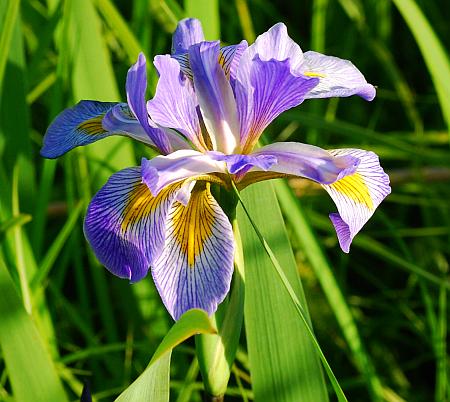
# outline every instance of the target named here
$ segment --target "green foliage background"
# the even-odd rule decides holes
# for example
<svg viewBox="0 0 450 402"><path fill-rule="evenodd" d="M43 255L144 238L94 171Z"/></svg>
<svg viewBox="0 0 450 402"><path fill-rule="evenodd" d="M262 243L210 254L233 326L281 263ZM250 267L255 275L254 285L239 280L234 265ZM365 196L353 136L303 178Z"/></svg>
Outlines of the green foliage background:
<svg viewBox="0 0 450 402"><path fill-rule="evenodd" d="M305 180L274 183L318 341L349 401L445 401L449 399L447 339L447 294L449 289L450 211L450 69L447 55L450 12L445 0L330 0L298 1L238 0L131 0L4 0L0 2L0 368L0 400L17 402L78 400L85 379L89 379L95 401L114 400L144 369L172 323L149 277L133 286L107 273L94 258L82 234L82 218L88 202L112 172L135 164L150 151L127 139L113 138L73 151L57 161L42 159L38 153L47 126L58 113L81 99L114 101L125 100L124 86L127 69L142 49L149 58L170 52L171 33L179 19L188 16L201 17L208 39L221 38L224 43L235 43L244 38L250 41L280 20L301 47L352 60L379 92L372 104L357 98L309 101L279 117L265 133L265 141L302 141L326 148L358 147L375 151L392 180L392 192L354 242L349 256L341 253L327 214L335 209L325 192ZM259 341L269 343L270 339L252 336L261 329L251 320L257 309L247 304L245 326L226 398L231 401L261 400L266 365L280 367L267 354L253 358L254 382L250 376L249 356ZM201 401L202 385L192 339L174 349L170 371L171 401ZM281 296L265 282L259 291L253 286L250 299L275 300ZM287 331L274 321L272 337L281 332L288 338L286 353L297 344L300 334ZM287 367L277 373L291 381L293 390L308 373L291 373ZM150 65L150 96L158 77Z"/></svg>

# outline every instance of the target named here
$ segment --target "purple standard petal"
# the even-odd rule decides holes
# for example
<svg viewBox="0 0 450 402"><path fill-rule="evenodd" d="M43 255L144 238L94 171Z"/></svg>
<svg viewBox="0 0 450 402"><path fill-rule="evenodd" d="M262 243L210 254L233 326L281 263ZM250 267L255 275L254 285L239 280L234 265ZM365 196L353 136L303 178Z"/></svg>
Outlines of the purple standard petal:
<svg viewBox="0 0 450 402"><path fill-rule="evenodd" d="M338 208L338 213L331 213L330 218L336 230L340 246L344 252L348 253L353 238L373 214L375 210L382 201L391 191L389 184L389 177L383 170L379 163L378 156L372 152L356 149L342 149L338 150L331 150L330 153L336 156L351 156L360 160L358 167L355 173L347 176L330 185L322 185L330 195Z"/></svg>
<svg viewBox="0 0 450 402"><path fill-rule="evenodd" d="M362 74L350 61L331 56L327 56L313 51L304 52L304 63L301 68L303 74L313 77L317 77L320 79L319 84L306 95L307 98L347 97L353 95L358 95L368 101L373 100L376 94L374 86L368 83Z"/></svg>
<svg viewBox="0 0 450 402"><path fill-rule="evenodd" d="M153 121L159 125L177 130L187 138L200 150L204 151L207 149L203 139L196 109L198 103L190 80L180 73L180 64L176 61L167 55L165 56L156 56L154 63L160 75L156 91L155 97L147 103L147 108Z"/></svg>
<svg viewBox="0 0 450 402"><path fill-rule="evenodd" d="M251 152L263 131L271 121L284 111L300 104L305 99L305 95L318 83L318 78L310 78L293 74L289 60L280 61L276 60L262 61L257 54L253 60L250 75L250 86L244 87L241 83L237 83L235 88L240 112L241 122L241 141L243 152L246 153ZM244 91L245 95L241 93Z"/></svg>
<svg viewBox="0 0 450 402"><path fill-rule="evenodd" d="M239 44L226 46L220 49L219 58L219 63L222 67L224 71L226 76L230 81L230 82L233 87L233 83L236 78L237 71L241 57L244 52L248 47L247 41L243 40Z"/></svg>
<svg viewBox="0 0 450 402"><path fill-rule="evenodd" d="M189 57L193 75L194 84L204 122L210 136L213 145L213 149L229 154L233 153L239 145L239 127L237 117L236 105L231 87L218 61L219 53L219 41L215 42L204 42L194 45L189 48Z"/></svg>
<svg viewBox="0 0 450 402"><path fill-rule="evenodd" d="M48 128L43 140L43 146L40 153L43 157L50 158L56 158L64 154L77 146L87 145L96 141L112 135L107 128L103 127L102 122L104 115L116 105L116 103L106 102L89 101L83 100L73 107L65 110L58 115Z"/></svg>
<svg viewBox="0 0 450 402"><path fill-rule="evenodd" d="M166 154L171 152L170 144L164 131L155 128L150 126L149 121L145 98L147 85L146 59L143 53L140 53L137 61L128 71L126 83L126 88L128 103L131 110L138 120L152 141L162 153Z"/></svg>
<svg viewBox="0 0 450 402"><path fill-rule="evenodd" d="M226 162L229 173L242 175L244 174L254 167L265 171L269 170L273 165L277 163L277 159L275 156L262 154L258 155L236 154L230 155L226 155L222 153L214 151L211 151L207 153L213 159L217 161L224 161Z"/></svg>
<svg viewBox="0 0 450 402"><path fill-rule="evenodd" d="M162 189L171 184L179 182L186 179L217 172L222 173L226 173L226 166L224 162L220 162L213 159L208 155L194 150L180 150L165 156L157 156L150 160L142 158L142 180L148 187L153 195L157 196Z"/></svg>
<svg viewBox="0 0 450 402"><path fill-rule="evenodd" d="M172 54L174 55L187 52L190 46L201 42L205 40L201 24L199 20L191 18L187 18L180 21L177 26L172 38Z"/></svg>
<svg viewBox="0 0 450 402"><path fill-rule="evenodd" d="M111 272L115 275L135 282L145 277L153 260L159 256L162 251L165 235L165 223L168 211L177 195L180 185L174 185L166 188L157 197L153 197L146 185L142 183L140 168L128 168L114 174L92 200L88 208L84 224L85 235L99 261Z"/></svg>
<svg viewBox="0 0 450 402"><path fill-rule="evenodd" d="M233 271L234 249L234 242L232 228L228 219L209 191L209 184L198 182L192 193L187 207L178 202L174 203L167 220L166 237L163 251L152 267L153 278L160 295L167 309L176 321L187 310L194 308L200 308L211 314L215 312L219 303L222 302L229 290Z"/></svg>
<svg viewBox="0 0 450 402"><path fill-rule="evenodd" d="M298 176L310 179L322 184L331 184L344 177L354 173L357 169L360 162L359 159L351 155L335 155L318 147L306 144L291 142L268 144L249 155L256 157L265 156L275 158L277 162L271 166L265 171ZM253 171L259 170L254 167Z"/></svg>

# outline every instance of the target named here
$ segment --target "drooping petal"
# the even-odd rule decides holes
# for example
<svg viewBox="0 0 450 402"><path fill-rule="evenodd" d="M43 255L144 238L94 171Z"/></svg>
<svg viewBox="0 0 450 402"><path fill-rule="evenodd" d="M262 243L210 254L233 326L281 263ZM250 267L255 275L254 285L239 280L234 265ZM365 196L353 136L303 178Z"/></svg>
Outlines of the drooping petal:
<svg viewBox="0 0 450 402"><path fill-rule="evenodd" d="M186 179L213 173L226 173L226 166L225 162L217 161L213 159L207 154L192 150L180 150L165 156L157 156L150 160L142 159L142 181L147 184L153 195L157 196L161 190L170 184L178 182Z"/></svg>
<svg viewBox="0 0 450 402"><path fill-rule="evenodd" d="M199 20L192 18L186 18L179 22L175 31L172 38L172 53L173 55L187 52L190 46L201 42L205 40L201 24Z"/></svg>
<svg viewBox="0 0 450 402"><path fill-rule="evenodd" d="M140 53L137 61L128 71L126 82L126 88L128 104L131 110L138 120L152 141L162 153L166 154L172 151L166 135L164 131L150 126L149 121L145 98L147 86L146 60L144 54Z"/></svg>
<svg viewBox="0 0 450 402"><path fill-rule="evenodd" d="M185 136L200 150L205 151L206 146L202 137L201 130L196 109L198 103L190 80L180 74L180 64L176 61L167 55L165 56L155 56L154 63L160 75L156 91L155 97L151 100L147 102L147 108L153 121L161 126L175 129Z"/></svg>
<svg viewBox="0 0 450 402"><path fill-rule="evenodd" d="M204 183L197 183L186 206L178 202L174 203L167 220L166 237L163 252L155 262L152 268L152 273L155 284L166 307L174 319L178 319L183 313L192 308L200 308L211 314L215 312L219 303L224 299L229 290L233 269L234 245L232 228L228 219L209 191L209 185Z"/></svg>
<svg viewBox="0 0 450 402"><path fill-rule="evenodd" d="M293 142L283 142L266 145L249 155L255 157L265 156L274 158L277 161L269 167L267 171L303 177L313 180L321 184L330 184L344 177L353 173L357 170L360 160L352 155L335 155L328 151L312 145ZM253 170L259 170L254 168Z"/></svg>
<svg viewBox="0 0 450 402"><path fill-rule="evenodd" d="M356 172L341 179L332 184L323 186L330 195L337 206L338 213L331 213L330 218L336 230L340 246L344 252L348 253L351 242L354 237L373 214L375 210L381 202L391 191L389 184L389 177L383 170L379 163L378 156L372 152L356 149L342 149L338 150L331 150L330 153L336 156L346 156L350 155L359 159L360 161Z"/></svg>
<svg viewBox="0 0 450 402"><path fill-rule="evenodd" d="M376 90L373 85L368 84L362 73L350 61L331 56L324 55L313 51L304 52L304 62L301 68L303 74L312 77L318 77L320 81L318 85L307 94L305 98L347 97L353 95L358 95L369 101L373 100L376 94Z"/></svg>
<svg viewBox="0 0 450 402"><path fill-rule="evenodd" d="M165 223L168 212L177 194L180 185L176 184L165 188L157 197L153 197L146 185L142 183L140 168L128 168L114 174L92 200L89 206L85 220L84 227L85 235L98 259L109 271L118 276L135 282L145 277L152 262L162 252L165 236Z"/></svg>
<svg viewBox="0 0 450 402"><path fill-rule="evenodd" d="M104 115L116 105L116 103L108 102L86 101L80 101L78 104L71 108L65 110L59 114L48 128L43 140L43 146L40 152L43 157L50 158L56 158L76 147L89 144L113 134L106 128L102 126L102 122Z"/></svg>
<svg viewBox="0 0 450 402"><path fill-rule="evenodd" d="M193 74L194 84L204 122L210 136L214 149L229 154L234 152L239 145L239 127L237 117L236 105L231 87L218 61L219 53L219 41L215 42L204 42L194 45L189 48L189 55L190 63Z"/></svg>
<svg viewBox="0 0 450 402"><path fill-rule="evenodd" d="M251 86L252 86L250 103L251 109L247 106L247 121L241 121L241 141L243 152L247 153L251 151L255 145L263 131L277 116L286 110L299 105L305 99L305 95L318 83L318 79L295 75L291 72L291 68L289 60L281 61L274 60L264 61L260 60L258 54L253 61L250 77ZM248 88L244 90L249 94Z"/></svg>

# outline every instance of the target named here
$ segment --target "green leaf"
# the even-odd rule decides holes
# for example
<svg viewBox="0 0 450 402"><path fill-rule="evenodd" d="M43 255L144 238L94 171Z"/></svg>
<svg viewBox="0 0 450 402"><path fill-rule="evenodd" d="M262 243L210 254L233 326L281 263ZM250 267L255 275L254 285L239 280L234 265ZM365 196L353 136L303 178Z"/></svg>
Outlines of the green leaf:
<svg viewBox="0 0 450 402"><path fill-rule="evenodd" d="M299 318L296 308L282 283L274 274L272 261L267 255L245 214L239 206L237 216L243 244L245 273L245 325L253 390L255 395L255 401L268 402L274 401L279 402L319 402L328 400L325 384L317 353L303 322ZM307 315L307 308L295 261L278 204L271 183L258 183L246 189L242 195L245 204L251 211L252 217L278 259L295 294Z"/></svg>
<svg viewBox="0 0 450 402"><path fill-rule="evenodd" d="M68 400L58 377L53 363L38 330L30 316L26 312L13 282L3 261L0 256L0 314L2 318L0 322L0 342L9 377L16 402L63 402Z"/></svg>
<svg viewBox="0 0 450 402"><path fill-rule="evenodd" d="M209 334L217 332L205 311L197 309L192 309L187 312L173 325L160 344L154 354L148 366L145 370L116 400L116 402L133 402L137 401L148 402L169 402L169 375L171 351L176 346L188 338L198 333Z"/></svg>
<svg viewBox="0 0 450 402"><path fill-rule="evenodd" d="M3 26L0 32L0 83L4 82L3 81L3 77L5 70L9 53L13 31L18 14L19 10L19 6L20 2L17 0L8 0L3 3L0 9L0 19ZM1 91L1 85L0 88Z"/></svg>
<svg viewBox="0 0 450 402"><path fill-rule="evenodd" d="M274 186L284 214L290 222L294 233L312 267L340 327L347 343L354 356L355 363L358 369L365 377L370 391L373 396L374 400L382 400L383 396L383 388L380 380L376 373L370 357L367 353L352 313L338 284L331 267L325 255L320 246L310 225L307 220L304 212L285 182L277 182Z"/></svg>
<svg viewBox="0 0 450 402"><path fill-rule="evenodd" d="M216 40L220 38L220 28L219 9L218 0L185 0L184 3L187 16L199 19L201 21L206 40Z"/></svg>
<svg viewBox="0 0 450 402"><path fill-rule="evenodd" d="M450 64L445 50L430 24L414 0L394 0L394 3L402 15L411 31L422 54L430 74L438 96L442 111L448 127L450 129Z"/></svg>

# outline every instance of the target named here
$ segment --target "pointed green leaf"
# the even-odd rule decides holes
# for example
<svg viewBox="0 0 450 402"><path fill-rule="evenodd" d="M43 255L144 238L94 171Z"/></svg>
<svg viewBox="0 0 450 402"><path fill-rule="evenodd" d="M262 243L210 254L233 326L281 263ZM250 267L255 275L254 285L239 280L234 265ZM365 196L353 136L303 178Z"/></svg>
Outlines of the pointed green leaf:
<svg viewBox="0 0 450 402"><path fill-rule="evenodd" d="M205 311L197 309L192 309L185 313L172 327L162 341L155 352L147 368L116 400L116 402L133 402L138 401L147 402L169 402L169 375L171 351L176 346L188 338L196 334L216 333L216 330Z"/></svg>

